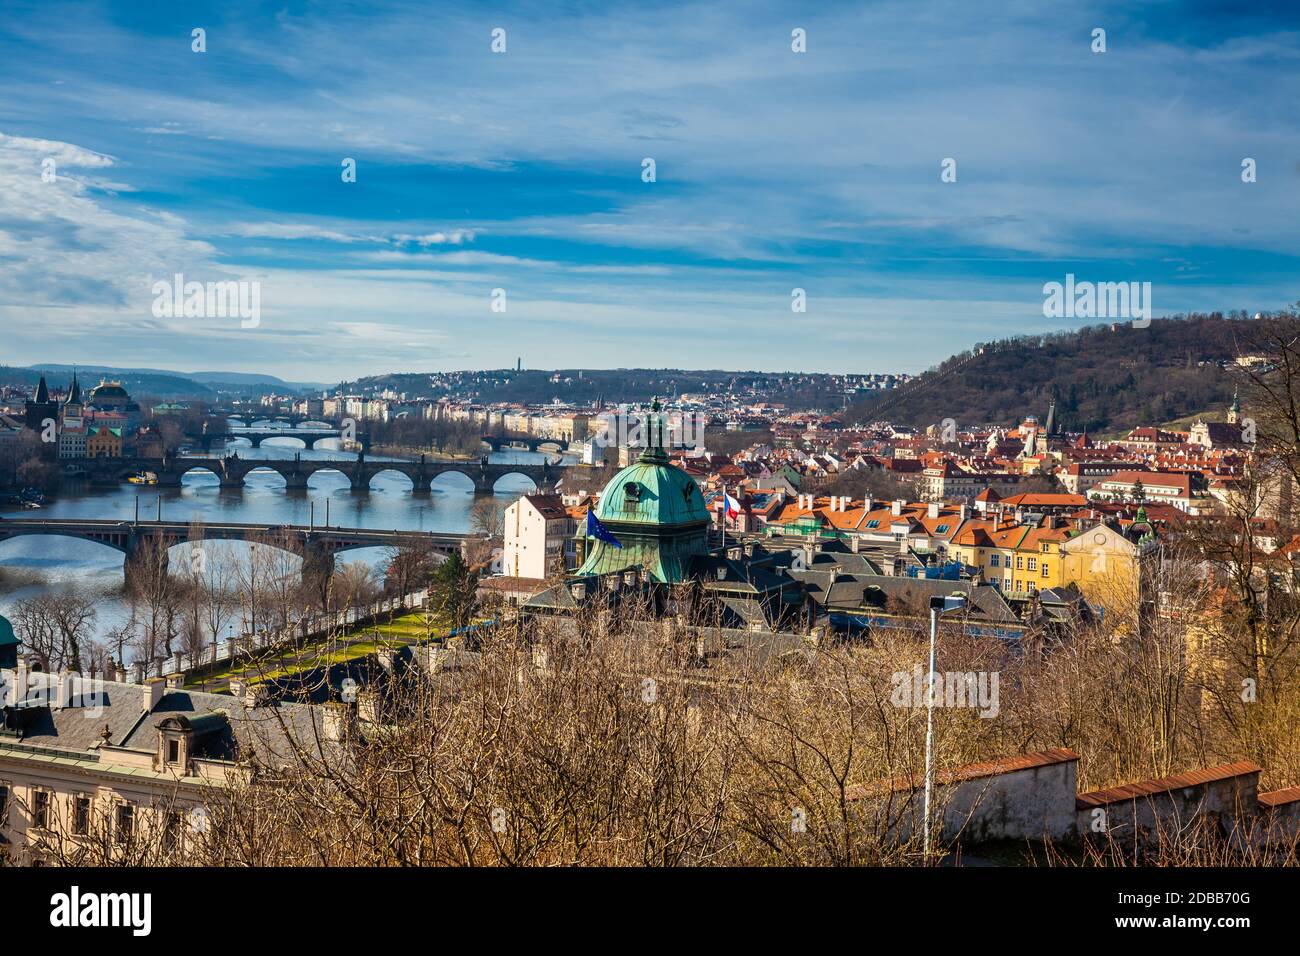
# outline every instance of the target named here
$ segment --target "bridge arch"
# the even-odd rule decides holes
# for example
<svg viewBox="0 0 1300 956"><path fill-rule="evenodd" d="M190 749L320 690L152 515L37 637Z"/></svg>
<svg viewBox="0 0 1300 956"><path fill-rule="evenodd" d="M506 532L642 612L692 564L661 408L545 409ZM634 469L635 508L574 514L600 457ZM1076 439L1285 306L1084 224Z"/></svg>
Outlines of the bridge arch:
<svg viewBox="0 0 1300 956"><path fill-rule="evenodd" d="M403 490L414 490L415 484L414 480L401 469L394 467L383 468L371 474L368 483L370 487L374 487L375 480L381 476L385 476L388 480L395 480L399 485L408 486Z"/></svg>
<svg viewBox="0 0 1300 956"><path fill-rule="evenodd" d="M289 481L279 470L270 464L255 466L244 475L245 484L251 479L257 478L256 484L280 485L287 486Z"/></svg>
<svg viewBox="0 0 1300 956"><path fill-rule="evenodd" d="M455 493L459 492L472 493L475 489L475 481L468 472L455 469L448 469L442 471L432 478L431 488L445 493Z"/></svg>
<svg viewBox="0 0 1300 956"><path fill-rule="evenodd" d="M194 475L210 475L219 484L221 480L221 476L219 472L215 467L201 464L193 464L180 474L180 480L184 480L187 476Z"/></svg>
<svg viewBox="0 0 1300 956"><path fill-rule="evenodd" d="M332 464L328 464L312 471L307 480L308 487L331 487L346 486L350 484L350 477L341 467L337 467ZM316 482L317 476L324 476L327 480L323 482Z"/></svg>
<svg viewBox="0 0 1300 956"><path fill-rule="evenodd" d="M57 529L24 528L7 532L6 536L0 540L0 557L4 556L4 552L9 544L21 538L36 537L58 539L79 544L93 545L92 553L104 550L111 551L118 555L125 555L126 551L125 547L90 536Z"/></svg>
<svg viewBox="0 0 1300 956"><path fill-rule="evenodd" d="M532 477L520 471L507 471L496 478L492 483L492 494L507 494L541 490L538 482Z"/></svg>
<svg viewBox="0 0 1300 956"><path fill-rule="evenodd" d="M279 434L263 436L260 443L262 447L269 446L275 448L290 448L304 450L310 447L306 438L302 436L292 434L289 430L283 434Z"/></svg>

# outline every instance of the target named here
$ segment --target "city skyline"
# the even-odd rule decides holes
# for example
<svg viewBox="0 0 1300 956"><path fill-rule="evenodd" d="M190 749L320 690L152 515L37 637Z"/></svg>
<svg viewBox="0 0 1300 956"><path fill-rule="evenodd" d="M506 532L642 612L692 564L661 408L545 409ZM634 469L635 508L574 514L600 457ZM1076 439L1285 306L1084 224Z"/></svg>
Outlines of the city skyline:
<svg viewBox="0 0 1300 956"><path fill-rule="evenodd" d="M178 370L264 371L288 380L329 381L380 373L508 368L522 352L534 368L667 367L822 372L916 372L978 341L1076 328L1090 320L1044 318L1045 282L1151 282L1155 313L1280 308L1295 299L1298 137L1285 112L1296 95L1296 13L1228 19L1209 4L1163 4L1136 12L1111 4L1039 11L837 5L805 17L762 4L743 17L691 5L563 13L520 5L435 13L402 3L305 19L291 5L267 16L252 4L196 5L182 14L149 2L127 8L20 4L0 38L0 77L10 93L0 114L0 246L9 262L0 279L9 364L67 361ZM258 282L262 314L252 328L233 318L158 316L153 285L179 274L194 282ZM955 158L956 182L941 181L943 160ZM793 289L806 293L806 312L791 311ZM1256 182L1243 182L1243 159L1255 160ZM356 160L356 182L344 182L344 160ZM505 312L492 311L495 289L505 290ZM655 182L644 182L644 159L655 159Z"/></svg>

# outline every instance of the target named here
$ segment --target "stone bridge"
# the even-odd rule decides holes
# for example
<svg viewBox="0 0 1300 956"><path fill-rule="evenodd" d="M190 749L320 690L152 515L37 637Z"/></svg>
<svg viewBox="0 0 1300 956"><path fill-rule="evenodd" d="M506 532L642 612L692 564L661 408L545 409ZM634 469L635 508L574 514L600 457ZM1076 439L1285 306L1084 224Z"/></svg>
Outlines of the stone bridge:
<svg viewBox="0 0 1300 956"><path fill-rule="evenodd" d="M557 451L563 451L568 447L566 442L560 439L523 436L514 437L506 436L487 435L480 439L481 443L489 447L494 451L513 448L525 448L532 452L536 452L541 448L547 446L554 446Z"/></svg>
<svg viewBox="0 0 1300 956"><path fill-rule="evenodd" d="M306 460L297 455L292 459L259 459L241 458L235 453L224 457L174 456L164 459L115 458L67 459L60 463L85 474L91 481L102 483L124 480L143 471L154 472L159 488L178 488L184 474L192 470L206 470L216 475L222 488L242 488L249 473L257 469L272 470L283 476L288 490L305 490L310 476L319 471L336 471L348 477L352 490L362 492L367 491L374 476L384 472L397 472L411 479L416 494L428 493L435 478L450 471L463 474L473 482L475 494L491 495L498 479L510 474L520 474L530 479L539 490L551 490L567 466L548 463L536 464L495 464L486 459L435 459L422 456L419 460L383 461L367 460L364 453L358 453L355 459L325 460Z"/></svg>
<svg viewBox="0 0 1300 956"><path fill-rule="evenodd" d="M334 527L251 524L222 522L201 524L202 540L239 540L285 548L301 555L303 579L322 592L334 570L334 555L349 550L372 547L417 547L445 555L455 552L465 553L465 545L478 537L468 534ZM191 523L182 521L123 521L108 519L48 519L0 517L0 542L26 535L54 535L95 541L125 553L124 572L128 583L142 570L141 561L150 551L144 546L160 541L168 548L188 542L195 547L201 547L201 541L190 541Z"/></svg>
<svg viewBox="0 0 1300 956"><path fill-rule="evenodd" d="M296 438L302 441L307 448L312 448L316 440L324 438L337 438L343 435L342 428L324 427L309 428L267 429L245 428L220 432L204 432L197 435L187 436L187 440L208 451L214 443L240 438L249 440L253 448L260 447L262 441L272 438ZM369 449L369 436L365 433L357 433L356 438L364 451Z"/></svg>

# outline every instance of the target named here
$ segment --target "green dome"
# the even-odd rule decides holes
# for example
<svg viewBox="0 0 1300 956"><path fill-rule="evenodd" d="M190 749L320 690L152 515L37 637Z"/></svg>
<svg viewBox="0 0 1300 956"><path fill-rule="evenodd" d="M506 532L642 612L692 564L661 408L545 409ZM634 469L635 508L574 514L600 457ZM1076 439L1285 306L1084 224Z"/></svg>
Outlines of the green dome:
<svg viewBox="0 0 1300 956"><path fill-rule="evenodd" d="M661 526L710 521L703 497L695 481L681 469L668 462L665 455L661 461L648 454L643 454L636 462L620 471L603 489L596 514L601 523L623 522Z"/></svg>
<svg viewBox="0 0 1300 956"><path fill-rule="evenodd" d="M592 545L577 575L603 575L631 568L644 568L660 583L683 581L692 557L707 553L709 517L702 495L694 480L683 470L673 465L662 446L663 425L657 414L650 418L650 445L633 464L619 471L603 490L595 514L597 519L620 542L621 548L586 535L585 528L578 533ZM660 411L657 401L652 411Z"/></svg>

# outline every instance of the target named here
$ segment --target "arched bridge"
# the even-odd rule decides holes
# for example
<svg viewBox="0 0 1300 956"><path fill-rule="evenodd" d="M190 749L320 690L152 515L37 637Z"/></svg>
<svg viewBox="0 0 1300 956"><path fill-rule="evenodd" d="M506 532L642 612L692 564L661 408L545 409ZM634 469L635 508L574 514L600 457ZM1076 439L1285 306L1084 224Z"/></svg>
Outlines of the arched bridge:
<svg viewBox="0 0 1300 956"><path fill-rule="evenodd" d="M333 571L335 554L354 549L374 547L415 547L446 555L456 552L464 553L466 543L475 539L476 535L464 534L335 527L251 524L222 522L201 524L202 540L238 540L289 548L303 556L303 578L322 578L322 585ZM122 521L107 519L74 519L0 518L0 541L26 535L55 535L95 541L125 553L124 568L128 581L135 572L146 543L155 543L160 539L167 548L188 542L192 532L191 523L180 521Z"/></svg>
<svg viewBox="0 0 1300 956"><path fill-rule="evenodd" d="M138 459L108 458L66 460L62 463L78 469L94 482L123 480L142 471L156 474L158 487L179 487L184 474L195 469L207 470L217 476L222 488L242 488L248 474L257 469L273 470L283 476L289 490L306 490L309 477L319 471L336 471L345 475L354 491L367 491L373 478L383 472L397 472L410 478L415 493L428 493L435 478L450 471L463 474L473 482L476 494L492 494L497 481L508 474L520 474L532 480L539 490L550 489L561 476L565 466L560 464L499 464L490 462L486 457L476 460L420 458L414 461L369 461L362 452L353 459L309 460L296 456L292 459L262 459L240 458L237 453L224 457L175 456L165 459Z"/></svg>
<svg viewBox="0 0 1300 956"><path fill-rule="evenodd" d="M259 447L265 439L290 437L300 439L307 448L312 448L315 441L324 438L341 438L344 434L343 428L314 422L311 426L296 426L288 428L245 426L239 425L220 431L205 430L201 433L186 436L188 441L201 447L205 452L210 451L213 444L239 438L248 439L253 447ZM368 451L370 442L369 433L356 431L355 438L363 451Z"/></svg>
<svg viewBox="0 0 1300 956"><path fill-rule="evenodd" d="M494 451L509 450L513 448L535 452L552 445L556 451L563 451L568 447L566 442L560 439L523 436L514 437L506 436L487 435L480 439L481 443L489 447Z"/></svg>

